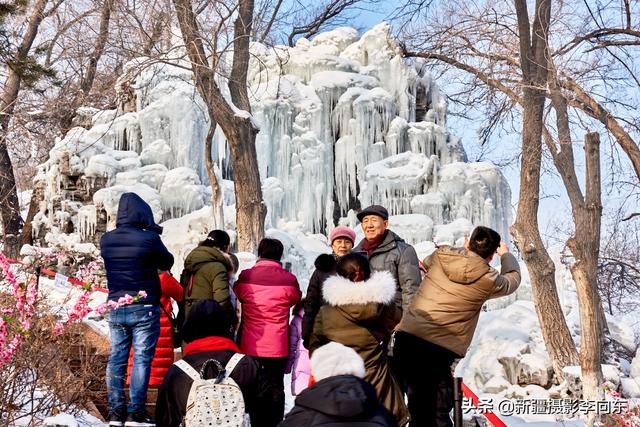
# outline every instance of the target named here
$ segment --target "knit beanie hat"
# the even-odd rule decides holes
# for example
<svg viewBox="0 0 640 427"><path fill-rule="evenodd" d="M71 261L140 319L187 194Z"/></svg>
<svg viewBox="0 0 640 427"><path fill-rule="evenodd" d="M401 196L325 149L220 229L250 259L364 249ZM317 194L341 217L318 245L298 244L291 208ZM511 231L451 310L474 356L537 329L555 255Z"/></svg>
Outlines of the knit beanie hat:
<svg viewBox="0 0 640 427"><path fill-rule="evenodd" d="M330 243L339 238L344 238L349 239L352 243L356 243L355 242L356 233L350 228L346 226L340 225L332 230L330 233L329 238Z"/></svg>
<svg viewBox="0 0 640 427"><path fill-rule="evenodd" d="M231 327L230 322L225 312L219 304L213 300L199 300L192 305L183 327L183 340L187 343L203 338L214 336L231 338Z"/></svg>
<svg viewBox="0 0 640 427"><path fill-rule="evenodd" d="M356 351L337 342L330 342L314 351L310 359L311 367L311 372L316 382L329 377L341 375L353 375L363 379L365 373L365 369L363 360Z"/></svg>

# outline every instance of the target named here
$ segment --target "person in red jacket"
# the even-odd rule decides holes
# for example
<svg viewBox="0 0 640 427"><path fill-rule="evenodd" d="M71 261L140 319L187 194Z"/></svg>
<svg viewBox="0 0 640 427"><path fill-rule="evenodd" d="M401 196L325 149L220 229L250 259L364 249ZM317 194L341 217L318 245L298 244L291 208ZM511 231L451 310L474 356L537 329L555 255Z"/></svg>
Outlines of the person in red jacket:
<svg viewBox="0 0 640 427"><path fill-rule="evenodd" d="M284 416L284 377L289 349L289 316L290 308L299 302L302 295L296 277L284 269L280 262L284 249L280 240L265 238L258 245L258 260L254 267L242 271L233 289L242 306L241 324L239 334L240 349L242 353L253 356L260 364L267 386L259 398L260 426L270 427L278 425Z"/></svg>
<svg viewBox="0 0 640 427"><path fill-rule="evenodd" d="M161 385L169 369L174 362L174 347L180 345L180 343L173 343L172 324L168 317L172 312L172 299L180 302L183 297L183 289L179 282L168 272L161 272L159 275L162 294L161 292L160 334L157 342L154 356L152 360L149 386L154 387ZM130 380L130 374L133 363L132 352L129 356L127 375L127 384Z"/></svg>

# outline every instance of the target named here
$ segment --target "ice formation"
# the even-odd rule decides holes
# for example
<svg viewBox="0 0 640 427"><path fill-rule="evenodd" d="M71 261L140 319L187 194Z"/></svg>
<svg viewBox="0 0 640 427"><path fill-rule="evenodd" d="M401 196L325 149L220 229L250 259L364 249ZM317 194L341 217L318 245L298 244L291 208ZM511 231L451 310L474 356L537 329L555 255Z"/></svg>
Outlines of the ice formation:
<svg viewBox="0 0 640 427"><path fill-rule="evenodd" d="M461 142L447 132L447 102L421 63L409 63L401 57L397 42L390 37L390 27L383 22L360 36L353 28L340 28L319 35L312 40L300 39L294 47L253 45L248 77L253 118L260 128L256 142L264 199L268 209L267 227L279 228L290 222L308 233L328 233L337 223L353 222L353 213L372 203L385 205L394 216L392 223L413 243L432 239L459 240L465 231L445 232L441 225L458 222L465 229L482 223L506 235L510 217L510 190L499 170L489 163L468 163ZM146 64L143 57L126 65L117 87L128 84L135 94L135 111L81 111L88 117L93 113L90 129L75 127L51 150L50 159L41 166L36 182L45 195L34 228L36 233L52 230L77 233L88 242L94 234L114 226L118 197L125 191L135 191L151 204L157 221L165 221L194 212L209 204L211 194L204 159L204 141L209 125L206 108L192 83L192 76L178 54L166 61ZM235 202L228 145L218 126L213 142L213 159L222 172L226 223L233 227Z"/></svg>

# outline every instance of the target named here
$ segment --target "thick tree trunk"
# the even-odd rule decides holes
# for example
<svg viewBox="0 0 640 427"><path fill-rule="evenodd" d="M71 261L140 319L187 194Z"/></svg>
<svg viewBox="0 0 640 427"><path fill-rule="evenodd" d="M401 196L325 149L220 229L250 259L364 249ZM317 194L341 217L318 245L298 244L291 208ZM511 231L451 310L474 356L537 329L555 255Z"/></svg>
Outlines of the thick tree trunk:
<svg viewBox="0 0 640 427"><path fill-rule="evenodd" d="M214 221L213 227L216 229L224 229L224 219L223 204L222 189L215 171L215 165L212 159L212 144L216 128L216 124L213 117L209 117L210 123L205 143L205 163L212 192L212 197L211 201Z"/></svg>
<svg viewBox="0 0 640 427"><path fill-rule="evenodd" d="M555 267L545 247L540 235L537 218L539 202L539 185L541 161L541 148L542 107L544 102L544 96L525 93L526 104L523 115L523 149L521 165L519 202L515 222L511 228L511 232L527 266L531 279L534 302L544 341L551 358L556 376L561 380L563 377L562 368L578 364L578 354L560 304L555 281Z"/></svg>
<svg viewBox="0 0 640 427"><path fill-rule="evenodd" d="M24 67L40 24L44 18L44 10L48 0L38 0L33 7L22 41L17 51L9 62L7 69L7 75L0 103L0 151L0 215L2 219L4 238L4 249L9 255L14 257L18 255L22 222L13 165L9 155L6 137L8 133L10 123L21 86L21 68Z"/></svg>
<svg viewBox="0 0 640 427"><path fill-rule="evenodd" d="M103 6L101 12L100 22L98 36L95 43L94 49L91 55L90 55L86 73L82 76L81 81L80 88L84 95L88 95L93 86L97 69L97 65L104 51L109 34L109 26L114 0L104 0Z"/></svg>
<svg viewBox="0 0 640 427"><path fill-rule="evenodd" d="M33 190L29 205L29 207L22 232L21 245L29 244L33 244L33 232L32 221L39 209L40 202L43 200L43 194L44 190L36 187Z"/></svg>
<svg viewBox="0 0 640 427"><path fill-rule="evenodd" d="M519 200L515 222L511 228L511 232L528 268L531 279L534 301L545 343L550 354L556 376L563 379L562 367L578 364L578 355L560 305L555 282L555 266L545 248L540 235L537 218L539 204L540 178L542 151L543 112L545 101L544 91L547 81L547 42L551 5L549 0L537 0L535 7L535 18L532 31L530 26L526 0L515 0L519 34L521 62L523 78L523 122L522 151Z"/></svg>
<svg viewBox="0 0 640 427"><path fill-rule="evenodd" d="M250 116L250 107L246 84L247 69L249 61L249 45L254 4L252 0L239 0L238 15L235 24L232 72L228 83L231 100L225 98L216 82L214 69L205 50L192 4L190 0L173 0L176 12L191 64L197 89L208 107L209 114L221 129L227 138L231 153L231 159L235 174L234 178L236 201L236 221L239 249L243 251L255 251L264 234L264 222L266 210L263 200L255 144L256 130ZM215 64L217 60L213 51L212 63Z"/></svg>
<svg viewBox="0 0 640 427"><path fill-rule="evenodd" d="M598 133L588 133L585 140L586 174L586 195L584 202L574 208L574 215L576 227L575 236L566 243L574 255L576 261L571 267L572 275L575 281L580 309L581 343L580 348L580 362L582 374L583 392L583 400L598 400L602 398L600 388L602 382L601 357L602 333L600 314L601 308L600 301L597 294L597 266L599 251L602 208L600 186L600 156L599 152L600 142ZM594 426L595 414L587 419L587 426Z"/></svg>
<svg viewBox="0 0 640 427"><path fill-rule="evenodd" d="M241 251L256 252L259 241L264 237L264 224L266 213L266 207L263 202L260 177L258 168L255 141L257 131L253 126L250 120L237 118L233 128L233 136L229 137L234 176L236 203L236 223L238 235L238 247Z"/></svg>
<svg viewBox="0 0 640 427"><path fill-rule="evenodd" d="M575 171L575 164L566 99L559 88L555 67L551 64L552 76L549 80L552 103L556 113L556 120L559 139L559 148L554 144L549 136L546 140L555 165L562 179L570 201L575 225L574 236L568 240L567 245L573 254L575 261L570 268L576 287L578 297L581 332L580 361L583 389L583 399L588 400L600 400L601 396L599 387L602 380L601 362L603 327L606 323L597 291L597 275L602 211L599 142L599 134L591 133L586 135L585 144L586 171L585 184L586 194L583 196ZM596 413L589 413L585 420L588 427L593 426L596 420Z"/></svg>

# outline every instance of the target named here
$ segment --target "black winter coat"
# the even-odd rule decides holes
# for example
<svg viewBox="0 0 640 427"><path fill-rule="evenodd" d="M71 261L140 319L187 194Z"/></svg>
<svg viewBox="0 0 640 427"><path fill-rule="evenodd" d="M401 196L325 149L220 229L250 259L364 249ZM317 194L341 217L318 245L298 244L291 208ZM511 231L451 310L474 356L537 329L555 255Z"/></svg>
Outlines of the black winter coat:
<svg viewBox="0 0 640 427"><path fill-rule="evenodd" d="M300 393L296 399L294 407L280 424L280 427L349 426L370 427L379 426L391 427L396 425L394 418L377 400L375 391L369 383L353 375L341 375L324 379Z"/></svg>
<svg viewBox="0 0 640 427"><path fill-rule="evenodd" d="M173 364L167 374L159 390L156 405L156 426L161 427L178 427L185 416L188 397L193 381L186 373ZM258 362L250 356L245 356L238 364L230 376L239 386L243 394L245 409L250 416L252 425L259 425L256 415L256 400L259 393L265 387L264 380L260 381ZM218 360L224 367L235 353L231 350L219 350L217 351L209 351L188 356L183 359L199 372L206 360L213 359Z"/></svg>
<svg viewBox="0 0 640 427"><path fill-rule="evenodd" d="M313 273L309 281L304 302L304 313L301 325L301 335L304 347L308 349L312 332L313 332L315 319L323 303L322 285L327 278L335 272L336 264L336 256L333 254L320 254L315 261L316 270Z"/></svg>
<svg viewBox="0 0 640 427"><path fill-rule="evenodd" d="M117 300L126 294L134 296L140 291L144 291L148 294L146 299L142 299L140 303L160 304L161 291L158 270L169 271L173 264L173 257L162 242L159 233L162 229L154 222L152 210L144 200L134 193L124 193L121 197L118 208L116 225L116 229L108 232L103 235L100 243L101 253L106 269L109 294L109 300Z"/></svg>

